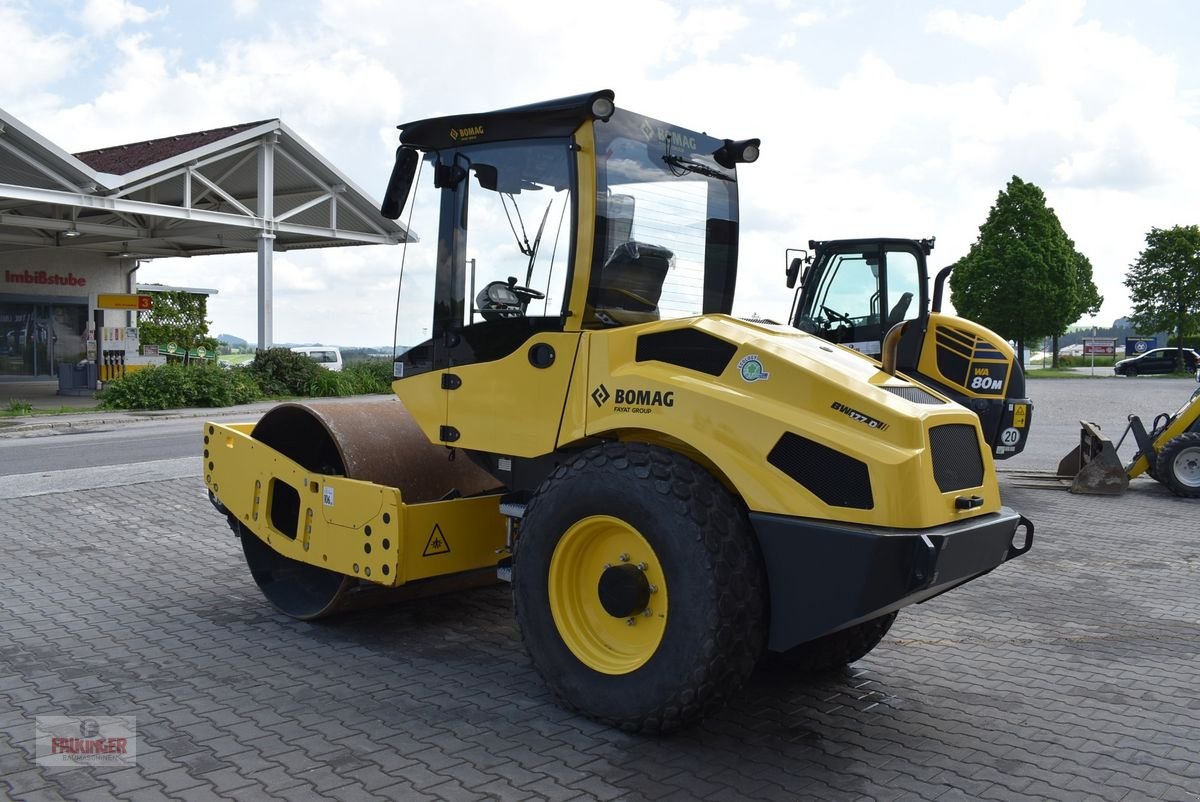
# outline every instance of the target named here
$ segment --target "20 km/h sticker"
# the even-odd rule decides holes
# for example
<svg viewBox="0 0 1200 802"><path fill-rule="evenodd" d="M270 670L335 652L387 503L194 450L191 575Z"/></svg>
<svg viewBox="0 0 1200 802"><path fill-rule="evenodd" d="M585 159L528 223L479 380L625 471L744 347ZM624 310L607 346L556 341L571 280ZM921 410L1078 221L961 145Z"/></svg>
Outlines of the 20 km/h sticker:
<svg viewBox="0 0 1200 802"><path fill-rule="evenodd" d="M1001 434L1001 442L1005 445L1014 446L1020 441L1020 434L1017 428L1009 427L1004 430Z"/></svg>

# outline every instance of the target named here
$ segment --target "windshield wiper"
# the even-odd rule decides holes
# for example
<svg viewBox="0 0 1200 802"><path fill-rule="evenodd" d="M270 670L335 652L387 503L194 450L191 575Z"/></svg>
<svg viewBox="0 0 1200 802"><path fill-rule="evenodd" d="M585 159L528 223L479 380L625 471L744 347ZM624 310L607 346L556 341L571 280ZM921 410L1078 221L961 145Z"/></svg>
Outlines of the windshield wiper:
<svg viewBox="0 0 1200 802"><path fill-rule="evenodd" d="M672 173L681 177L685 171L727 181L735 180L721 172L700 163L684 159L672 154L666 154L662 158L672 169ZM677 169L684 172L676 172Z"/></svg>

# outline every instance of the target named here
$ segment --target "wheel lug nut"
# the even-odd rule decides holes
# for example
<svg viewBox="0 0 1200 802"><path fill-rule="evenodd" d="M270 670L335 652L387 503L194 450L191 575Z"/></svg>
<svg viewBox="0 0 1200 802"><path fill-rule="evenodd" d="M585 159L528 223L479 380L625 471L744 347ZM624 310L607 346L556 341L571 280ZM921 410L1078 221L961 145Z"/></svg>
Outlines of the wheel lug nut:
<svg viewBox="0 0 1200 802"><path fill-rule="evenodd" d="M645 562L641 562L636 566L640 571L645 572L648 568L648 564Z"/></svg>
<svg viewBox="0 0 1200 802"><path fill-rule="evenodd" d="M646 608L642 613L643 616L648 618L653 616L653 612L650 608Z"/></svg>
<svg viewBox="0 0 1200 802"><path fill-rule="evenodd" d="M619 561L623 563L630 561L630 557L628 553L623 553L619 555Z"/></svg>
<svg viewBox="0 0 1200 802"><path fill-rule="evenodd" d="M631 617L627 618L627 625L629 626L633 626L637 623L635 618L631 616Z"/></svg>

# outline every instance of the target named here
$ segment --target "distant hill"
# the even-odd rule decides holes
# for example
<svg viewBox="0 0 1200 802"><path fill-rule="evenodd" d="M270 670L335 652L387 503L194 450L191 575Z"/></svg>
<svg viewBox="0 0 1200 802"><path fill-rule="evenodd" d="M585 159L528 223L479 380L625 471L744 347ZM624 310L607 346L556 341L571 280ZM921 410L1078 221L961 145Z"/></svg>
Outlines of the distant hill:
<svg viewBox="0 0 1200 802"><path fill-rule="evenodd" d="M245 348L248 346L248 342L241 338L228 334L221 334L216 337L218 343L232 347Z"/></svg>

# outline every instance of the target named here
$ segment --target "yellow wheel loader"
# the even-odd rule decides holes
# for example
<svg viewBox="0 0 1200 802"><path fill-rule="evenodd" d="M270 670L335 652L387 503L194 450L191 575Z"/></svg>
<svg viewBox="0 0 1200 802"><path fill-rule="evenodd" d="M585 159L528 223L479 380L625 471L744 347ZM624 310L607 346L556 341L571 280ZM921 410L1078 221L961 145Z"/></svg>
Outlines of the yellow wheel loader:
<svg viewBox="0 0 1200 802"><path fill-rule="evenodd" d="M1025 376L1014 351L1002 337L976 322L941 312L944 283L953 267L943 268L934 279L933 296L930 300L927 260L936 239L918 239L880 238L809 241L809 249L789 261L786 274L789 289L795 286L803 266L802 284L795 294L790 320L795 327L878 358L888 335L899 338L896 369L976 412L994 459L1008 459L1024 450L1032 420L1033 404L1026 395Z"/></svg>
<svg viewBox="0 0 1200 802"><path fill-rule="evenodd" d="M1163 484L1176 495L1187 498L1200 498L1200 387L1174 414L1160 413L1154 420L1149 433L1139 416L1129 415L1127 428L1115 447L1094 422L1081 421L1080 444L1059 462L1057 476L1071 481L1070 490L1074 493L1098 495L1119 495L1128 488L1129 481L1145 473ZM1117 451L1126 436L1132 433L1139 449L1127 465L1121 464Z"/></svg>
<svg viewBox="0 0 1200 802"><path fill-rule="evenodd" d="M411 596L486 581L509 580L520 633L535 668L566 707L629 731L666 732L693 721L731 697L766 650L782 653L800 668L831 668L859 659L880 641L898 610L974 579L1030 549L1034 526L1000 501L991 455L975 413L861 355L785 326L752 324L731 316L738 246L738 165L757 159L758 140L723 140L614 106L612 91L604 91L511 109L423 120L405 125L381 212L395 219L408 207L426 244L409 246L399 314L407 328L430 336L395 359L394 399L278 405L254 425L204 426L205 479L213 501L240 538L251 573L267 598L287 615L308 620L399 593Z"/></svg>

